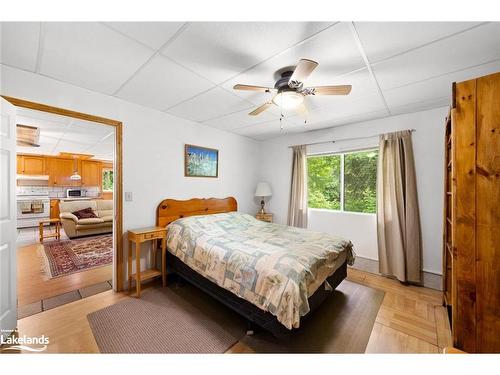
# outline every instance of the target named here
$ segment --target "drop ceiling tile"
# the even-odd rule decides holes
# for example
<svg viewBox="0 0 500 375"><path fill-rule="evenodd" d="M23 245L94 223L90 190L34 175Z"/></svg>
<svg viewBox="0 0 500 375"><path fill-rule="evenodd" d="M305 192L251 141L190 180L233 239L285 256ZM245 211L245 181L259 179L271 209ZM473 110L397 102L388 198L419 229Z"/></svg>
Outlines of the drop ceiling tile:
<svg viewBox="0 0 500 375"><path fill-rule="evenodd" d="M189 24L179 37L162 52L167 56L198 73L215 83L221 83L246 69L295 44L326 28L330 23L306 22L195 22Z"/></svg>
<svg viewBox="0 0 500 375"><path fill-rule="evenodd" d="M338 118L330 126L328 123L322 122L311 124L307 126L308 131L323 129L332 127L336 127L376 119L386 117L388 116L388 112L384 109L382 110L377 110L369 112L353 114L354 115L349 115Z"/></svg>
<svg viewBox="0 0 500 375"><path fill-rule="evenodd" d="M204 124L227 131L231 131L235 129L247 126L256 125L263 122L274 121L272 120L279 121L279 115L271 111L266 111L256 116L251 116L248 114L253 108L245 110L220 117L216 119L209 120L204 122Z"/></svg>
<svg viewBox="0 0 500 375"><path fill-rule="evenodd" d="M475 22L355 22L355 26L366 54L371 64L379 61L439 39L470 28L480 23Z"/></svg>
<svg viewBox="0 0 500 375"><path fill-rule="evenodd" d="M416 102L394 107L390 110L392 115L396 115L416 112L428 110L441 107L450 106L450 97L442 97L440 98L434 98L422 101L423 102Z"/></svg>
<svg viewBox="0 0 500 375"><path fill-rule="evenodd" d="M234 94L219 87L216 87L206 92L169 109L167 112L180 117L195 121L203 121L212 119L253 107L251 103L245 101Z"/></svg>
<svg viewBox="0 0 500 375"><path fill-rule="evenodd" d="M55 145L56 144L45 143L47 142L42 142L42 139L40 139L40 147L32 147L18 146L16 147L16 151L17 153L30 154L43 154L50 155Z"/></svg>
<svg viewBox="0 0 500 375"><path fill-rule="evenodd" d="M85 149L85 153L92 154L96 160L102 157L102 155L113 155L114 153L114 145L112 144L105 144L99 143L101 144L94 145Z"/></svg>
<svg viewBox="0 0 500 375"><path fill-rule="evenodd" d="M16 117L21 118L27 119L27 121L32 121L36 123L39 121L44 122L50 123L55 126L64 126L69 124L74 120L71 118L66 116L58 115L46 112L45 112L18 107L16 109Z"/></svg>
<svg viewBox="0 0 500 375"><path fill-rule="evenodd" d="M500 59L500 21L484 25L454 36L384 61L373 66L376 77L382 89L389 89L416 82L470 67L490 62L496 59Z"/></svg>
<svg viewBox="0 0 500 375"><path fill-rule="evenodd" d="M328 85L351 85L352 87L351 92L347 95L328 95L308 96L309 109L320 108L335 105L339 105L343 106L369 96L372 96L378 93L378 90L375 82L368 69L364 68L364 69L334 78L328 81Z"/></svg>
<svg viewBox="0 0 500 375"><path fill-rule="evenodd" d="M57 154L61 152L82 153L86 153L87 148L88 150L89 144L87 143L82 143L75 141L63 140L62 139L54 149L54 153Z"/></svg>
<svg viewBox="0 0 500 375"><path fill-rule="evenodd" d="M490 74L500 71L500 60L495 62L456 72L394 89L384 91L384 96L388 105L392 112L400 112L402 107L407 112L409 109L418 110L428 109L432 106L437 107L451 104L452 83L463 81Z"/></svg>
<svg viewBox="0 0 500 375"><path fill-rule="evenodd" d="M165 43L172 38L183 24L182 22L106 22L105 24L114 29L146 45L155 50L157 50Z"/></svg>
<svg viewBox="0 0 500 375"><path fill-rule="evenodd" d="M118 33L99 23L61 23L44 23L44 43L43 56L40 69L41 73L60 80L93 90L110 94L114 93L137 69L147 61L153 53L150 49Z"/></svg>
<svg viewBox="0 0 500 375"><path fill-rule="evenodd" d="M22 69L31 71L35 71L37 59L40 31L40 22L1 22L1 51L0 55L2 63Z"/></svg>
<svg viewBox="0 0 500 375"><path fill-rule="evenodd" d="M224 83L223 87L230 90L236 83L273 87L276 80L275 72L284 67L296 65L299 60L303 58L311 59L318 62L318 66L306 82L306 86L335 84L335 78L365 67L364 62L354 39L348 23L338 23L304 42L256 66ZM263 98L270 94L235 90L236 94L256 104L261 103Z"/></svg>
<svg viewBox="0 0 500 375"><path fill-rule="evenodd" d="M117 96L121 98L160 110L164 110L209 89L215 85L208 81L168 59L158 55L156 56L118 92Z"/></svg>
<svg viewBox="0 0 500 375"><path fill-rule="evenodd" d="M362 114L381 111L385 111L387 113L385 106L379 94L378 93L361 99L347 102L334 101L331 105L316 109L311 110L307 118L307 126L318 128L334 126L343 121L343 119ZM302 125L304 122L304 118L300 116L294 116L287 119L297 125Z"/></svg>
<svg viewBox="0 0 500 375"><path fill-rule="evenodd" d="M283 120L283 130L280 130L280 126L279 121L273 120L274 121L264 122L259 124L236 129L233 130L234 133L256 139L266 139L289 133L294 129L299 128L292 123L288 122L287 120Z"/></svg>

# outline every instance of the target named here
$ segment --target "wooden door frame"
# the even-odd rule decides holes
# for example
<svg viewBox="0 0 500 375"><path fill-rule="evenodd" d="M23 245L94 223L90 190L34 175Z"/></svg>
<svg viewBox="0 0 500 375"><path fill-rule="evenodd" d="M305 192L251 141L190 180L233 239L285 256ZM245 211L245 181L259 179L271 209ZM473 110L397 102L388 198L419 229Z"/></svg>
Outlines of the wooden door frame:
<svg viewBox="0 0 500 375"><path fill-rule="evenodd" d="M124 259L123 252L123 201L122 197L123 191L123 170L122 165L123 161L122 154L122 122L106 118L70 110L51 106L22 99L1 95L1 97L17 107L31 109L84 120L111 126L115 128L115 160L116 170L115 189L114 194L116 218L114 225L114 240L116 253L115 254L115 264L116 284L113 288L117 291L122 291L124 279L123 266Z"/></svg>

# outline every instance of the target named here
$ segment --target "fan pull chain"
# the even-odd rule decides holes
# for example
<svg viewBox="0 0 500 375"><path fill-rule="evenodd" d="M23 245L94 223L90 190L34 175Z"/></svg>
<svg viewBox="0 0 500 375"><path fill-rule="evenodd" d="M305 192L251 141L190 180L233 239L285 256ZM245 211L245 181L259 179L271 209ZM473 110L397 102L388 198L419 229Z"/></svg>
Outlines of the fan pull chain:
<svg viewBox="0 0 500 375"><path fill-rule="evenodd" d="M284 116L283 111L283 95L281 95L280 112L280 131L283 131L283 125L282 120Z"/></svg>

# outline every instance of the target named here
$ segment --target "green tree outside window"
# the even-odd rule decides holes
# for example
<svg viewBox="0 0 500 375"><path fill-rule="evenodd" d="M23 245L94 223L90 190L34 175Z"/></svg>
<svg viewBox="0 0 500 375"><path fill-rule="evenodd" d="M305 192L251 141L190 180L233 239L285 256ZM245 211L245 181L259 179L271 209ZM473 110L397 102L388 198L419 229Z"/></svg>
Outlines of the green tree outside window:
<svg viewBox="0 0 500 375"><path fill-rule="evenodd" d="M309 207L352 212L371 213L376 213L376 183L378 150L373 150L331 155L309 156L307 161L308 171L308 191Z"/></svg>
<svg viewBox="0 0 500 375"><path fill-rule="evenodd" d="M109 191L107 192L113 191L113 170L105 170L103 171L102 180L102 187L103 191Z"/></svg>

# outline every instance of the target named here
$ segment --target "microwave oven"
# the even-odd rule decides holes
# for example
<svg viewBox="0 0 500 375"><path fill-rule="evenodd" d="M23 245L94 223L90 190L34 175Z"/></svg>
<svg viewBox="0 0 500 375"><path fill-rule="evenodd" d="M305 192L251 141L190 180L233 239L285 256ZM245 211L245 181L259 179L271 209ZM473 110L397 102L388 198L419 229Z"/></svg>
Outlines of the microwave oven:
<svg viewBox="0 0 500 375"><path fill-rule="evenodd" d="M86 196L85 191L84 189L74 188L70 189L67 189L66 192L66 197L69 198L81 198Z"/></svg>

